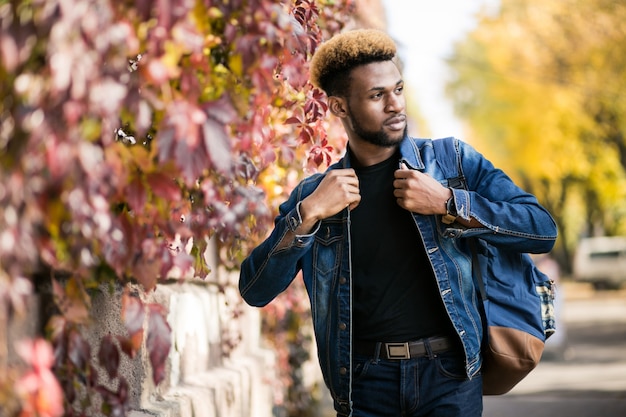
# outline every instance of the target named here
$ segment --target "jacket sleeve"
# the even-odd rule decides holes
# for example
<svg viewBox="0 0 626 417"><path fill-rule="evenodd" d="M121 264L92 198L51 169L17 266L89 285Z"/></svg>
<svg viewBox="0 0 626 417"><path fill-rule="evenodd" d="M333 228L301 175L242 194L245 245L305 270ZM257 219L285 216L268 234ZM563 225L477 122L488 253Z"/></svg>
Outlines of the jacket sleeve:
<svg viewBox="0 0 626 417"><path fill-rule="evenodd" d="M314 240L314 236L319 224L307 235L297 235L293 233L300 223L299 203L303 198L302 192L303 184L301 183L292 193L288 200L279 206L279 213L274 222L274 228L270 235L258 246L251 253L242 263L240 272L239 289L243 298L249 305L262 307L267 304L287 288L301 269L300 259L310 250ZM278 246L289 233L293 237L287 246Z"/></svg>
<svg viewBox="0 0 626 417"><path fill-rule="evenodd" d="M472 216L485 227L464 231L465 236L477 236L495 245L501 244L519 252L538 253L549 252L554 245L557 235L556 223L548 211L540 204L535 196L521 189L501 170L494 167L492 163L468 144L460 141L461 164L468 190L458 189L453 190L458 215L468 220Z"/></svg>

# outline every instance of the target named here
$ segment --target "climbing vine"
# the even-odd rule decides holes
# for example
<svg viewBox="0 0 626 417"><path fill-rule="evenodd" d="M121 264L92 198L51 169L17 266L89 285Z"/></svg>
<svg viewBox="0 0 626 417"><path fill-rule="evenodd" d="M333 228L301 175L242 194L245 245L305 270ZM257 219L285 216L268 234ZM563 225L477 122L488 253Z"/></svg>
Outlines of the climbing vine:
<svg viewBox="0 0 626 417"><path fill-rule="evenodd" d="M101 413L112 416L124 415L128 408L129 385L118 371L121 356L134 357L141 348L147 349L155 385L163 380L165 363L171 344L164 306L146 301L146 295L175 269L185 276L206 277L210 272L203 258L210 238L218 243L223 264L235 268L241 255L271 223L273 202L289 188L287 172L298 172L328 162L334 148L328 143L324 96L307 82L309 57L325 35L341 30L353 2L300 0L288 1L253 0L209 1L14 0L0 2L0 292L3 318L26 313L28 297L45 287L53 300L41 339L22 342L17 350L25 365L17 368L8 364L4 353L0 353L0 410L3 415L75 416L92 415L96 395ZM82 333L91 323L91 293L104 287L123 289L121 315L127 333L102 337L96 347L89 344ZM114 384L103 384L101 372Z"/></svg>

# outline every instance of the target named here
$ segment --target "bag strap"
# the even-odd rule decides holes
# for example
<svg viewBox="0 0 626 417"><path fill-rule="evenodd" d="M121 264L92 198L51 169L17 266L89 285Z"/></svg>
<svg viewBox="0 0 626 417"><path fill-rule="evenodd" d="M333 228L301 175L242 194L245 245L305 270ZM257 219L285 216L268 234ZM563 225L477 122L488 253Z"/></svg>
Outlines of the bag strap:
<svg viewBox="0 0 626 417"><path fill-rule="evenodd" d="M449 188L461 188L467 190L467 184L462 171L461 159L457 140L451 136L446 138L432 140L437 161L448 182ZM472 256L472 268L473 274L476 279L482 300L487 300L486 290L478 258L475 238L467 238Z"/></svg>

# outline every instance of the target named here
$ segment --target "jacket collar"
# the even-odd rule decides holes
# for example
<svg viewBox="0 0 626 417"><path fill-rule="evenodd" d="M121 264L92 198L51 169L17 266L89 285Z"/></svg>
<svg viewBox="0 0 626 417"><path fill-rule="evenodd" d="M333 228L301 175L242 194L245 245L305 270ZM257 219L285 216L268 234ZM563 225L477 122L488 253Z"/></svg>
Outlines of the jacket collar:
<svg viewBox="0 0 626 417"><path fill-rule="evenodd" d="M404 162L410 169L423 170L424 166L419 150L417 142L406 135L399 145L401 157L400 162ZM350 161L350 153L347 150L340 164L343 168L350 168L352 165Z"/></svg>
<svg viewBox="0 0 626 417"><path fill-rule="evenodd" d="M417 170L423 170L425 167L420 154L418 145L418 141L414 140L408 136L406 136L400 144L401 162L404 162L409 168Z"/></svg>

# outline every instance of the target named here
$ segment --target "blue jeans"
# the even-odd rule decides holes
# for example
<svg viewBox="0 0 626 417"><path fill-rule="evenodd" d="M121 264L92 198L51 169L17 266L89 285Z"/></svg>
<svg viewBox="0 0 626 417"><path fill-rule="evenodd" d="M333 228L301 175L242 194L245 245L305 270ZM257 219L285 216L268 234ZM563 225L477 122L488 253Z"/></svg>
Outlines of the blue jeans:
<svg viewBox="0 0 626 417"><path fill-rule="evenodd" d="M483 408L482 397L482 379L479 374L470 381L466 376L463 356L460 352L451 351L434 355L404 360L389 360L357 355L353 356L353 367L354 371L352 392L353 406L353 417L423 416L436 417L481 417ZM344 415L337 413L338 417Z"/></svg>

